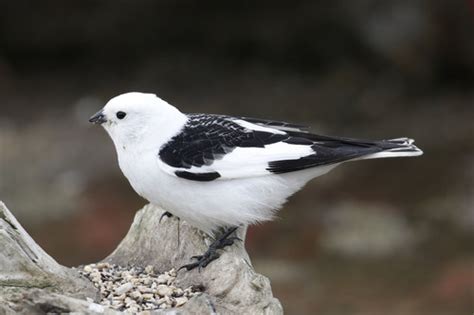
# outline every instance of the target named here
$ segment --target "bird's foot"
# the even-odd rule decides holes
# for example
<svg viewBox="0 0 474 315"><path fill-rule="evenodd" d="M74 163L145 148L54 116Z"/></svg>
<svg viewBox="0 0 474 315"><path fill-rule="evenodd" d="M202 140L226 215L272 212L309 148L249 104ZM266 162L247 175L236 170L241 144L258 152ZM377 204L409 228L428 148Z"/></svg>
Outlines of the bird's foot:
<svg viewBox="0 0 474 315"><path fill-rule="evenodd" d="M165 211L160 217L159 222L160 224L163 218L164 217L166 216L168 218L172 217L174 215L170 213L171 212Z"/></svg>
<svg viewBox="0 0 474 315"><path fill-rule="evenodd" d="M233 227L226 230L222 236L214 241L203 255L199 255L191 257L192 259L196 259L196 261L185 265L179 268L178 270L185 269L189 271L199 266L199 270L206 267L210 263L220 257L220 255L217 251L233 244L237 240L241 241L241 239L235 236L229 236L236 231L238 227Z"/></svg>

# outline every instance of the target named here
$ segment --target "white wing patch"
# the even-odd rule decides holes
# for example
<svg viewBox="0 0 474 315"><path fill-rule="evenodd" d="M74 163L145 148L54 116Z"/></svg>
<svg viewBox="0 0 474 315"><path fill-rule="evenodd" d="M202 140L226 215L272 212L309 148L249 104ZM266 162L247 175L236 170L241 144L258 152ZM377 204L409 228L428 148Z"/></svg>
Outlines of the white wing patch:
<svg viewBox="0 0 474 315"><path fill-rule="evenodd" d="M281 142L267 145L263 148L237 148L231 153L227 155L221 160L216 161L210 167L221 174L222 178L234 178L258 176L265 175L271 173L267 170L269 161L287 160L296 159L315 153L308 145L294 145Z"/></svg>
<svg viewBox="0 0 474 315"><path fill-rule="evenodd" d="M295 145L282 142L271 144L261 148L243 148L239 147L234 149L231 153L225 155L222 159L214 161L211 165L204 165L200 167L182 168L175 168L159 161L160 168L170 175L176 176L175 171L183 171L197 174L204 173L217 172L221 176L216 180L222 180L249 177L253 177L271 174L267 169L269 161L289 160L301 158L315 153L310 146L304 145Z"/></svg>
<svg viewBox="0 0 474 315"><path fill-rule="evenodd" d="M272 133L277 134L286 134L285 132L280 130L268 127L266 127L249 122L245 121L245 120L238 119L232 121L236 123L239 125L245 128L256 131L260 131Z"/></svg>

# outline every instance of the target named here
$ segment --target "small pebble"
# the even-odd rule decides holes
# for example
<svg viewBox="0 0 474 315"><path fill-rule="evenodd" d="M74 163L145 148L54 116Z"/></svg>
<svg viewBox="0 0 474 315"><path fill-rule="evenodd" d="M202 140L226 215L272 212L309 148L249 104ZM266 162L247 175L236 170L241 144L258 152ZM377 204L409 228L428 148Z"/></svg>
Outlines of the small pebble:
<svg viewBox="0 0 474 315"><path fill-rule="evenodd" d="M172 294L173 293L171 288L169 286L165 285L158 285L157 290L158 294L161 296L168 296Z"/></svg>
<svg viewBox="0 0 474 315"><path fill-rule="evenodd" d="M179 297L175 299L176 303L176 307L178 307L183 305L189 300L185 297Z"/></svg>
<svg viewBox="0 0 474 315"><path fill-rule="evenodd" d="M130 294L130 296L134 299L138 299L142 298L142 294L138 291L132 291Z"/></svg>
<svg viewBox="0 0 474 315"><path fill-rule="evenodd" d="M148 265L145 269L145 273L149 274L153 274L154 271L154 267L150 265Z"/></svg>
<svg viewBox="0 0 474 315"><path fill-rule="evenodd" d="M160 284L164 284L168 282L168 281L171 277L165 274L161 274L163 275L158 276L157 281Z"/></svg>
<svg viewBox="0 0 474 315"><path fill-rule="evenodd" d="M142 295L143 298L147 300L149 300L153 298L154 296L154 295L150 293L146 293Z"/></svg>
<svg viewBox="0 0 474 315"><path fill-rule="evenodd" d="M133 284L129 282L122 285L115 290L115 294L120 295L126 293L132 289L133 289Z"/></svg>
<svg viewBox="0 0 474 315"><path fill-rule="evenodd" d="M110 266L110 264L106 263L98 263L97 266L98 270L99 269L109 268Z"/></svg>
<svg viewBox="0 0 474 315"><path fill-rule="evenodd" d="M152 288L142 285L140 286L138 286L138 290L142 293L148 293L152 292Z"/></svg>
<svg viewBox="0 0 474 315"><path fill-rule="evenodd" d="M125 300L126 295L124 294L126 293L122 294L118 296L114 296L113 299L116 300L121 301Z"/></svg>

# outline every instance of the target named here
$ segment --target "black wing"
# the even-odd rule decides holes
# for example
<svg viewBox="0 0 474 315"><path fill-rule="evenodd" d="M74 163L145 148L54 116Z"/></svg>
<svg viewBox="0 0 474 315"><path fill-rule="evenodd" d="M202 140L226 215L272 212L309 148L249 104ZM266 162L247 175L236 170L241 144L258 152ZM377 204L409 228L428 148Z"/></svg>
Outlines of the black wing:
<svg viewBox="0 0 474 315"><path fill-rule="evenodd" d="M253 147L262 148L266 145L278 142L288 138L288 134L259 131L246 128L235 122L236 119L228 116L199 114L190 114L188 122L180 133L174 137L166 144L161 149L159 155L162 161L173 167L188 169L193 166L198 167L205 165L209 166L227 154L231 153L236 147L248 148Z"/></svg>
<svg viewBox="0 0 474 315"><path fill-rule="evenodd" d="M189 114L188 121L179 134L175 136L160 149L159 158L172 169L167 170L179 177L197 181L210 181L219 178L233 178L255 176L273 173L286 173L320 166L333 164L365 156L384 151L411 152L416 148L406 139L375 141L326 136L309 133L297 125L258 119L223 116L219 115ZM241 150L231 158L219 162L225 155L232 155L235 148L258 148L258 150ZM276 143L282 143L277 146L268 146ZM241 124L243 119L247 124Z"/></svg>

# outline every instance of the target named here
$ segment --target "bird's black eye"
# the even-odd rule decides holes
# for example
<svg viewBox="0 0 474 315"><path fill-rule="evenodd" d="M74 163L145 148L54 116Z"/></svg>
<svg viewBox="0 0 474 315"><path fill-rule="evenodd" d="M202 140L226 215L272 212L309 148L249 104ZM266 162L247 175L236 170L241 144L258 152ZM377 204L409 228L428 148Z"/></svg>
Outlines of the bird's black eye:
<svg viewBox="0 0 474 315"><path fill-rule="evenodd" d="M126 115L126 113L121 111L120 111L116 113L116 117L119 119L123 119Z"/></svg>

